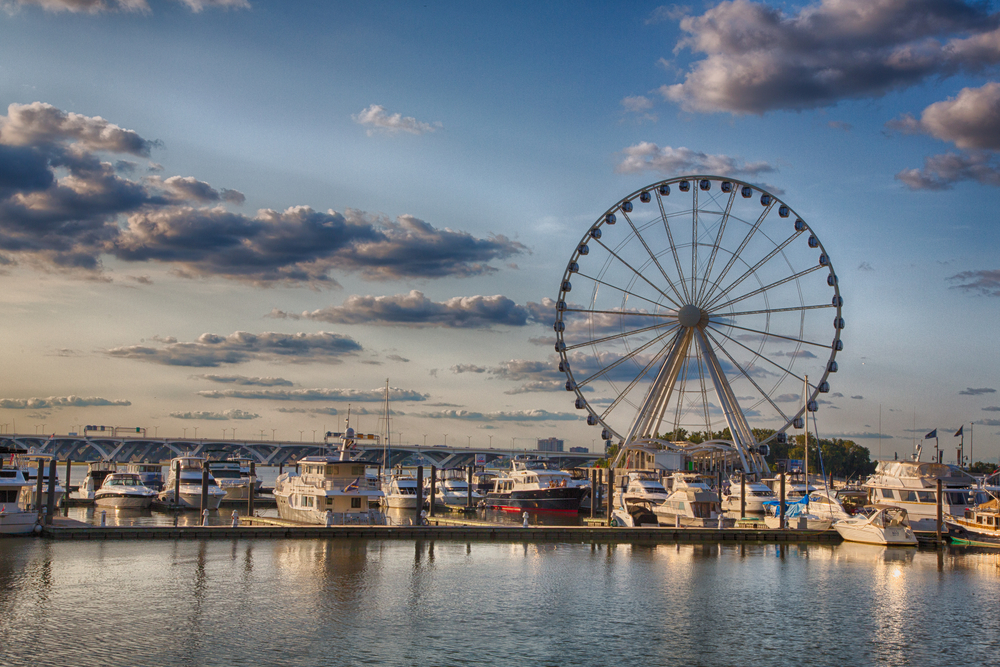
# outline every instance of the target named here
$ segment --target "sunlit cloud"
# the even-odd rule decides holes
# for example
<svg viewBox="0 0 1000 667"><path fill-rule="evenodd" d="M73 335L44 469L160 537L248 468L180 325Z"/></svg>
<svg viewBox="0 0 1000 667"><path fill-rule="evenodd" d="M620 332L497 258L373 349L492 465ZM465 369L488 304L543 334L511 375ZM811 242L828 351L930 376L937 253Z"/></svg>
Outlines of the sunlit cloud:
<svg viewBox="0 0 1000 667"><path fill-rule="evenodd" d="M63 397L31 398L24 399L4 398L0 399L0 409L47 409L71 407L76 408L99 407L125 407L133 404L128 400L120 399L111 400L97 397L83 397L71 395Z"/></svg>
<svg viewBox="0 0 1000 667"><path fill-rule="evenodd" d="M219 412L204 411L186 412L171 412L169 416L177 419L194 420L212 420L216 421L227 420L250 420L260 418L260 415L238 409L232 409Z"/></svg>
<svg viewBox="0 0 1000 667"><path fill-rule="evenodd" d="M392 134L402 132L419 135L433 132L443 127L440 122L429 123L420 121L412 117L403 117L401 113L388 114L382 105L372 104L358 114L351 116L356 123L367 127L367 132L370 136L378 132Z"/></svg>
<svg viewBox="0 0 1000 667"><path fill-rule="evenodd" d="M251 400L304 401L380 402L385 400L385 388L368 390L344 389L304 389L282 390L242 390L236 389L199 391L198 395L206 398L219 399L225 398ZM424 401L428 399L429 395L414 391L390 387L389 394L390 400L403 402Z"/></svg>

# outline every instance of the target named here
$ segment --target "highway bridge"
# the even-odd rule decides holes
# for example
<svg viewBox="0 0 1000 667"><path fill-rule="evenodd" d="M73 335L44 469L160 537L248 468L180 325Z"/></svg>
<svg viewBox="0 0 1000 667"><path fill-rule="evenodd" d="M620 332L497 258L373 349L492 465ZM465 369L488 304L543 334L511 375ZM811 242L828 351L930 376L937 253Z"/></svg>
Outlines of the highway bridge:
<svg viewBox="0 0 1000 667"><path fill-rule="evenodd" d="M27 450L34 453L51 455L57 459L84 462L101 460L119 463L135 462L164 463L177 456L194 455L218 459L236 456L249 458L261 465L281 465L295 462L304 456L335 453L338 445L315 442L241 439L181 438L150 438L141 433L135 436L89 434L48 435L0 434L0 448ZM506 467L512 454L534 454L545 457L561 468L585 467L601 458L602 454L583 452L551 452L545 451L443 446L393 445L387 453L376 440L359 439L355 449L358 459L380 466L386 457L388 466L432 465L443 468L483 465L491 467Z"/></svg>

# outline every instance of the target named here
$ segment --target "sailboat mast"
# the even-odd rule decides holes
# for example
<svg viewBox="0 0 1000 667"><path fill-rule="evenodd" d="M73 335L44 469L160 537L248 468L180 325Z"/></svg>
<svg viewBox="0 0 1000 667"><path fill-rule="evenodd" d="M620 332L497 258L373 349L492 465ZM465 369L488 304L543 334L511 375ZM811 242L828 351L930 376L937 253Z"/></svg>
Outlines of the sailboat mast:
<svg viewBox="0 0 1000 667"><path fill-rule="evenodd" d="M808 472L809 454L809 444L808 439L809 435L808 422L808 375L804 376L804 416L804 450L805 488L806 494L808 497L809 485L809 476Z"/></svg>

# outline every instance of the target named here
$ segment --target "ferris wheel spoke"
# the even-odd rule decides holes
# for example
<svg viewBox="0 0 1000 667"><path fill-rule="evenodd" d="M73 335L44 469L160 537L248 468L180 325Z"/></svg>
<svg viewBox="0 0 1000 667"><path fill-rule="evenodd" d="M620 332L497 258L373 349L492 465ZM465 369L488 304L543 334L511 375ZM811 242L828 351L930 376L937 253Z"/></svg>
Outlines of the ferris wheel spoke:
<svg viewBox="0 0 1000 667"><path fill-rule="evenodd" d="M818 343L800 338L796 338L782 335L771 332L743 327L730 323L720 325L716 323L710 322L709 326L711 326L721 335L726 335L717 327L724 326L752 333L760 334L765 337L771 337L798 343L802 343L822 348L830 348L830 343Z"/></svg>
<svg viewBox="0 0 1000 667"><path fill-rule="evenodd" d="M657 192L657 201L665 229L675 262L681 285L685 293L684 298L684 302L689 302L691 297L687 293L685 278L684 273L673 237L669 222L668 216L663 206L662 198Z"/></svg>
<svg viewBox="0 0 1000 667"><path fill-rule="evenodd" d="M697 363L699 375L703 409L706 427L706 432L708 435L708 439L712 439L712 431L708 395L705 379L707 370L703 366L703 360L701 355L696 355L695 359Z"/></svg>
<svg viewBox="0 0 1000 667"><path fill-rule="evenodd" d="M763 258L756 264L741 275L740 277L721 292L717 294L711 302L705 305L705 309L711 309L715 302L723 298L736 287L757 271L786 247L802 233L797 231L790 236L772 250L768 255Z"/></svg>
<svg viewBox="0 0 1000 667"><path fill-rule="evenodd" d="M597 314L604 314L640 317L655 318L663 319L665 315L654 313L645 313L637 311L617 310L586 309L578 308L568 308L562 312Z"/></svg>
<svg viewBox="0 0 1000 667"><path fill-rule="evenodd" d="M601 279L579 272L577 275L620 292L624 294L647 302L655 306L660 307L661 303L648 298L631 291L610 283ZM682 307L681 304L669 297L669 295L665 295L668 300L678 308Z"/></svg>
<svg viewBox="0 0 1000 667"><path fill-rule="evenodd" d="M658 293L666 299L676 304L676 302L666 293L653 283L640 272L607 245L600 240L594 239L600 245L613 257L639 277Z"/></svg>
<svg viewBox="0 0 1000 667"><path fill-rule="evenodd" d="M568 351L576 348L585 347L589 345L599 344L616 340L623 339L629 336L645 333L666 327L671 327L675 328L678 326L676 322L667 322L647 327L613 334L603 338L594 339L566 347Z"/></svg>
<svg viewBox="0 0 1000 667"><path fill-rule="evenodd" d="M635 236L640 242L653 262L673 291L682 301L685 300L654 254L644 238L637 229L629 216L623 212L623 216L631 228ZM682 305L674 301L673 303L679 307Z"/></svg>
<svg viewBox="0 0 1000 667"><path fill-rule="evenodd" d="M698 290L696 287L698 235L699 214L698 193L700 188L696 182L692 188L693 207L692 212L692 254L691 277L691 293L692 297L697 294Z"/></svg>
<svg viewBox="0 0 1000 667"><path fill-rule="evenodd" d="M667 337L676 331L680 327L675 328L664 332L655 338L642 345L605 367L583 380L576 383L578 387L585 386L595 379L603 376L623 363L633 358L653 345ZM587 344L573 346L573 348L567 347L567 351ZM645 375L645 370L640 375ZM654 355L654 359L660 355Z"/></svg>
<svg viewBox="0 0 1000 667"><path fill-rule="evenodd" d="M706 271L703 275L703 280L696 297L696 301L700 302L705 295L706 286L709 282L714 264L721 242L726 227L729 219L734 201L736 196L737 188L732 188L726 208L721 221L719 230L713 245Z"/></svg>
<svg viewBox="0 0 1000 667"><path fill-rule="evenodd" d="M744 377L746 377L749 381L782 418L786 421L790 419L776 403L771 399L769 394L754 380L752 376L729 352L710 332L706 331L706 335L710 337L719 349L721 349L730 362L737 368Z"/></svg>
<svg viewBox="0 0 1000 667"><path fill-rule="evenodd" d="M802 277L825 267L818 264L817 265L764 286L752 292L743 295L720 304L713 305L713 312L716 312L733 304L752 297Z"/></svg>
<svg viewBox="0 0 1000 667"><path fill-rule="evenodd" d="M834 308L835 306L831 303L827 304L821 304L805 306L800 306L781 308L766 309L751 311L746 311L731 313L727 313L723 316L727 318L740 316L762 314L769 314L781 312L793 312L817 309Z"/></svg>
<svg viewBox="0 0 1000 667"><path fill-rule="evenodd" d="M737 250L731 256L719 277L715 282L716 285L721 285L726 276L749 242L759 229L773 206L775 200L772 198L771 202L766 207L741 243ZM714 289L708 292L707 296L714 301Z"/></svg>
<svg viewBox="0 0 1000 667"><path fill-rule="evenodd" d="M619 394L609 406L604 411L601 415L601 419L606 418L622 402L635 387L649 372L655 363L662 358L673 345L672 344L661 349L657 354L653 355L649 361ZM603 374L618 364L620 361L603 370ZM677 335L683 335L680 331ZM589 378L588 381L593 378Z"/></svg>
<svg viewBox="0 0 1000 667"><path fill-rule="evenodd" d="M738 346L750 352L750 353L768 363L787 374L799 380L803 380L803 377L797 375L789 369L782 366L776 362L747 346L741 342L721 331L714 330L720 335L729 340Z"/></svg>

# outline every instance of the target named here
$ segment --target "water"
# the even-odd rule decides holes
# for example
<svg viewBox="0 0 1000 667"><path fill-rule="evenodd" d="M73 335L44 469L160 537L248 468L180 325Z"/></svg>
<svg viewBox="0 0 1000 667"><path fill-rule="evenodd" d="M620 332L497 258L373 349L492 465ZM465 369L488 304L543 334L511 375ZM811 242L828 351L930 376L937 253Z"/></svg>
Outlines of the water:
<svg viewBox="0 0 1000 667"><path fill-rule="evenodd" d="M994 664L1000 635L998 555L959 551L933 552L847 544L786 546L513 544L488 542L303 540L69 542L14 538L0 540L0 665L68 665L480 665L853 665Z"/></svg>

